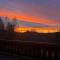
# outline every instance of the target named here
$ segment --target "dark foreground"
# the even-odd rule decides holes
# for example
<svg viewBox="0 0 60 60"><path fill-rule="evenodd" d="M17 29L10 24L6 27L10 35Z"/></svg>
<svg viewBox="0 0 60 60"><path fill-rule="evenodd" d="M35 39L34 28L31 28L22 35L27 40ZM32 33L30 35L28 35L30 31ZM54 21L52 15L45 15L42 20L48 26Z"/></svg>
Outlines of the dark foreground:
<svg viewBox="0 0 60 60"><path fill-rule="evenodd" d="M40 59L32 58L32 57L20 56L14 56L2 54L0 54L0 60L42 60Z"/></svg>
<svg viewBox="0 0 60 60"><path fill-rule="evenodd" d="M36 59L39 59L40 60L40 59L43 59L43 60L60 60L60 44L52 43L52 44L50 43L49 45L48 43L33 42L33 41L29 41L29 42L28 41L20 41L20 40L0 40L0 55L1 55L1 57L0 60L2 59L3 60L4 59L5 60L6 59L7 60L8 59L8 60L10 59L10 60L21 60L22 59L22 60L36 60ZM3 53L3 55L1 55ZM8 56L8 55L10 55ZM4 54L5 54L5 55ZM8 58L9 58L9 59Z"/></svg>

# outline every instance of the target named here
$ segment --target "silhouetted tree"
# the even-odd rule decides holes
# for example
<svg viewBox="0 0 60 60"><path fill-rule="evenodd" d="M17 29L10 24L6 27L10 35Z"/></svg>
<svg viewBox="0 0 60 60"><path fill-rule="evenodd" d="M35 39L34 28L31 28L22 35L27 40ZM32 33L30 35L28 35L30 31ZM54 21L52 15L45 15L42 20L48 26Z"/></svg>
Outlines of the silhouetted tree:
<svg viewBox="0 0 60 60"><path fill-rule="evenodd" d="M16 16L15 18L14 16L13 21L14 26L16 26L17 22Z"/></svg>
<svg viewBox="0 0 60 60"><path fill-rule="evenodd" d="M15 16L13 19L14 30L17 25L17 20Z"/></svg>
<svg viewBox="0 0 60 60"><path fill-rule="evenodd" d="M2 20L0 16L0 31L1 33L4 29L4 25Z"/></svg>
<svg viewBox="0 0 60 60"><path fill-rule="evenodd" d="M14 32L14 25L13 24L8 22L7 27L7 31L10 32Z"/></svg>

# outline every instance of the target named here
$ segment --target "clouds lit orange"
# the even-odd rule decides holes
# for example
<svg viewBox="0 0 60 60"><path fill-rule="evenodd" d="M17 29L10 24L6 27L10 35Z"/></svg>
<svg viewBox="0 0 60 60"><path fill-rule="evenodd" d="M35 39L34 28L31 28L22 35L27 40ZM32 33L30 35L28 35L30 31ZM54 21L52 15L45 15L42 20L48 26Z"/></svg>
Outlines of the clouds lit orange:
<svg viewBox="0 0 60 60"><path fill-rule="evenodd" d="M39 23L41 25L41 23L44 27L44 28L45 29L36 30L38 31L42 31L40 32L44 31L42 32L54 31L52 32L56 31L56 26L57 27L59 28L58 31L60 30L60 6L59 8L60 4L60 1L56 0L57 1L50 0L46 1L48 0L25 0L27 1L23 0L0 0L0 16L6 16L10 18L16 17L18 20L26 21L31 22L36 24ZM48 28L50 27L51 29L52 27L55 28L55 30L47 29L45 27L47 27L48 24L49 27ZM41 28L43 26L39 27ZM29 25L28 27L30 28ZM20 30L19 28L18 30ZM33 24L32 25L33 27Z"/></svg>

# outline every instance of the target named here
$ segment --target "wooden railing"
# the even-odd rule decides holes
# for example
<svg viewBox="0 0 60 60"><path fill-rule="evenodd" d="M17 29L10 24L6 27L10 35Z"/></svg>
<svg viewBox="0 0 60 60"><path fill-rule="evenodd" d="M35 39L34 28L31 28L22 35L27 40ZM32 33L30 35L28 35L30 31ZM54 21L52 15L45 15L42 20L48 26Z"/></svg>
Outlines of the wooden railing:
<svg viewBox="0 0 60 60"><path fill-rule="evenodd" d="M0 51L2 52L6 52L6 53L14 55L14 54L19 55L23 55L37 58L47 59L51 59L54 60L52 59L56 60L60 60L60 44L56 44L56 43L53 44L49 43L51 44L46 43L32 42L28 42L16 40L0 40Z"/></svg>

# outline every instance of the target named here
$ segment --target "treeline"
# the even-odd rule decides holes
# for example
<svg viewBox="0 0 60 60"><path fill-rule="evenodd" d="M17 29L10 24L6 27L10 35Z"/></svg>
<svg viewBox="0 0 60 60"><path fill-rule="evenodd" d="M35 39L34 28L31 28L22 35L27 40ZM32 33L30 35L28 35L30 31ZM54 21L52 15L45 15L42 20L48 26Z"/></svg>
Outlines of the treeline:
<svg viewBox="0 0 60 60"><path fill-rule="evenodd" d="M1 18L3 17L0 17L0 32L4 32L2 31L9 32L14 32L14 30L15 24L10 22L9 21L8 17L4 17L5 19L5 20ZM5 21L5 22L4 23L4 21Z"/></svg>

